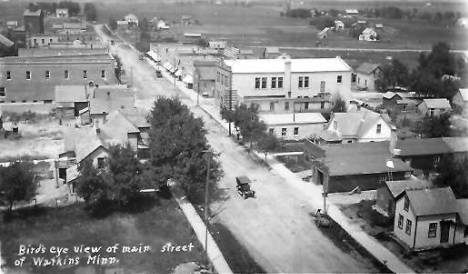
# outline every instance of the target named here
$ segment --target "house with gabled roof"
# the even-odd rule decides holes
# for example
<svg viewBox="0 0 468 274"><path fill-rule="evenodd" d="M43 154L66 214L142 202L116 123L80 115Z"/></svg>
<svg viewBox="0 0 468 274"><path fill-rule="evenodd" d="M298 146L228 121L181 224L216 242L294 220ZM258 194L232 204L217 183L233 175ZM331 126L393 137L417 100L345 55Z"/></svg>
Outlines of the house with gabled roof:
<svg viewBox="0 0 468 274"><path fill-rule="evenodd" d="M59 86L55 86L55 100L58 110L63 118L71 118L79 116L79 112L83 109L88 107L88 100L87 87L84 85L61 85Z"/></svg>
<svg viewBox="0 0 468 274"><path fill-rule="evenodd" d="M461 87L458 92L452 97L452 102L453 108L464 116L468 116L468 88L461 89Z"/></svg>
<svg viewBox="0 0 468 274"><path fill-rule="evenodd" d="M422 189L426 188L431 187L431 183L427 181L411 179L409 180L387 181L377 190L376 199L376 203L374 209L383 215L388 217L393 218L395 213L395 201L402 195L403 195L405 190L414 189Z"/></svg>
<svg viewBox="0 0 468 274"><path fill-rule="evenodd" d="M385 114L381 114L371 111L361 111L354 113L333 113L328 123L318 136L319 142L324 144L339 143L375 142L391 140L391 130L393 125L390 121L390 118Z"/></svg>
<svg viewBox="0 0 468 274"><path fill-rule="evenodd" d="M379 64L367 63L365 62L360 65L355 71L356 75L356 86L361 89L364 89L370 91L376 91L377 87L376 85L376 81L382 77L383 73L381 68Z"/></svg>
<svg viewBox="0 0 468 274"><path fill-rule="evenodd" d="M378 33L372 28L365 28L359 36L358 40L359 39L361 41L366 41L373 42L378 41ZM361 24L365 24L365 20L364 22L360 23ZM359 24L359 21L358 22Z"/></svg>
<svg viewBox="0 0 468 274"><path fill-rule="evenodd" d="M322 185L325 193L349 192L357 188L361 190L375 190L383 186L384 183L389 180L389 174L391 170L393 180L402 180L409 179L412 173L413 169L401 160L396 158L391 158L390 145L390 141L346 144L319 145L308 140L305 140L305 150L312 160L312 181L317 184Z"/></svg>
<svg viewBox="0 0 468 274"><path fill-rule="evenodd" d="M260 118L267 126L269 133L274 134L278 138L285 140L299 140L317 135L326 123L326 120L321 113L279 113L277 114L260 114Z"/></svg>
<svg viewBox="0 0 468 274"><path fill-rule="evenodd" d="M416 251L442 247L448 247L457 244L468 242L468 209L465 199L458 201L450 187L440 188L408 189L396 200L394 226L393 233L400 241L411 249Z"/></svg>
<svg viewBox="0 0 468 274"><path fill-rule="evenodd" d="M265 47L264 51L263 52L263 58L268 59L272 59L277 58L281 55L280 51L278 47Z"/></svg>
<svg viewBox="0 0 468 274"><path fill-rule="evenodd" d="M14 42L13 42L9 39L0 33L0 48L9 48L13 46L14 44Z"/></svg>
<svg viewBox="0 0 468 274"><path fill-rule="evenodd" d="M444 98L434 98L432 99L423 99L421 103L418 105L418 109L421 114L431 116L429 117L439 116L442 114L448 113L452 111L452 109L448 100Z"/></svg>

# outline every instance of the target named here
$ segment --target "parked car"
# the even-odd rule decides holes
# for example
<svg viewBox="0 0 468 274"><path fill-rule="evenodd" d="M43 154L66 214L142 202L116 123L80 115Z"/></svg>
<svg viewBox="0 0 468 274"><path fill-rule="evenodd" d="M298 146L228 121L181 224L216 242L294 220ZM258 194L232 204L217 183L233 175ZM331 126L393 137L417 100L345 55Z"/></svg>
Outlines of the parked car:
<svg viewBox="0 0 468 274"><path fill-rule="evenodd" d="M240 196L241 196L245 199L246 199L250 197L255 198L255 191L250 188L250 186L251 182L249 178L245 176L238 176L240 177L236 177L237 186L237 190Z"/></svg>

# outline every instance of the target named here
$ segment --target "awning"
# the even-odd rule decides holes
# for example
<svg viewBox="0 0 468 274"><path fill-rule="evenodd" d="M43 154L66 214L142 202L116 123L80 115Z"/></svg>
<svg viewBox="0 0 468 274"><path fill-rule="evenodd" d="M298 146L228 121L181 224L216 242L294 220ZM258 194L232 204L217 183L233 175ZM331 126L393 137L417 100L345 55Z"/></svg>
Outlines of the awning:
<svg viewBox="0 0 468 274"><path fill-rule="evenodd" d="M182 80L183 82L189 84L193 84L193 76L189 74L185 76Z"/></svg>

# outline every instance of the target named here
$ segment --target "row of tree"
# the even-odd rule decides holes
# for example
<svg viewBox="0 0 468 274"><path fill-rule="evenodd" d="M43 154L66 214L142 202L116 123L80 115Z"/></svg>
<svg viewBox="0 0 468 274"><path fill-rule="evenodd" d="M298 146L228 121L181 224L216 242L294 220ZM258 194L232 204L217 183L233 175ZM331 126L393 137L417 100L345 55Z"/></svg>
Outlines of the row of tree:
<svg viewBox="0 0 468 274"><path fill-rule="evenodd" d="M425 20L448 23L455 23L458 19L462 17L461 12L448 11L442 12L441 11L431 12L427 11L421 12L416 8L410 9L405 10L401 8L393 6L388 6L380 8L359 10L359 13L367 17L383 18L390 19L401 19L412 20L417 18L421 20Z"/></svg>
<svg viewBox="0 0 468 274"><path fill-rule="evenodd" d="M379 89L383 91L390 87L400 86L407 87L419 94L426 97L444 98L451 99L461 86L468 84L467 69L463 58L457 58L455 54L450 52L450 47L447 43L441 42L433 46L430 54L420 53L418 60L418 66L411 71L401 62L397 59L392 59L392 61L382 67L383 75L377 82ZM461 80L448 80L443 78L444 75L459 76Z"/></svg>
<svg viewBox="0 0 468 274"><path fill-rule="evenodd" d="M81 10L81 7L79 3L70 1L62 1L58 3L52 2L38 2L37 4L38 8L44 11L46 11L52 14L54 14L55 13L57 8L64 8L68 9L69 15L70 16L78 16Z"/></svg>

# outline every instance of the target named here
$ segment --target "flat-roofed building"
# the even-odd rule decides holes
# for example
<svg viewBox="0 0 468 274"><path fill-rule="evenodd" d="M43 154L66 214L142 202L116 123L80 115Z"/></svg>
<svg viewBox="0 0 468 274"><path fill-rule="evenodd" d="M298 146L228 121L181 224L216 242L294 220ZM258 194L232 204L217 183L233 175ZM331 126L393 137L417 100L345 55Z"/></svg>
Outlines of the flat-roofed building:
<svg viewBox="0 0 468 274"><path fill-rule="evenodd" d="M231 96L236 98L235 103L249 103L254 102L260 105L262 112L316 112L326 112L334 101L340 98L348 104L350 99L351 81L351 69L347 63L338 57L335 58L275 59L248 59L226 60L217 67L215 96L221 107L227 107ZM267 106L263 103L268 101Z"/></svg>
<svg viewBox="0 0 468 274"><path fill-rule="evenodd" d="M88 85L92 86L96 84L114 84L118 82L115 76L115 60L107 54L88 54L62 55L48 56L43 51L42 56L29 56L7 57L0 59L0 90L3 90L0 102L16 103L19 102L35 102L42 101L45 103L52 103L55 98L55 86L60 85ZM36 51L28 54L38 54ZM29 53L25 50L24 54Z"/></svg>

